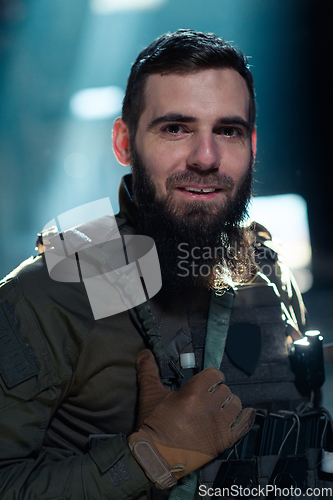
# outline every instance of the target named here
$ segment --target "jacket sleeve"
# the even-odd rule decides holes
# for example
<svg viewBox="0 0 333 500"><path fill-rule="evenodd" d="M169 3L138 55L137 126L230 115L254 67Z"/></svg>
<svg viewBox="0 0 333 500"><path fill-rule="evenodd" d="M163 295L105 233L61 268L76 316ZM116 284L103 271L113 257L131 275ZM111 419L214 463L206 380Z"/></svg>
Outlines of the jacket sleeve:
<svg viewBox="0 0 333 500"><path fill-rule="evenodd" d="M149 489L151 484L130 452L124 436L117 435L93 449L90 453L80 456L74 456L70 451L54 449L40 452L36 459L34 454L16 459L6 459L1 449L0 484L0 495L2 500L38 500L42 498L46 500L65 499L77 500L94 499L134 499L141 492ZM6 411L3 417L6 430L10 430L20 438L22 451L29 446L24 432L20 432L19 427L24 426L22 413L17 415L16 422L8 425ZM38 423L34 420L31 424L32 428ZM16 404L16 409L20 411Z"/></svg>
<svg viewBox="0 0 333 500"><path fill-rule="evenodd" d="M90 453L80 456L75 456L70 452L56 449L41 452L36 458L30 454L26 457L22 457L18 459L7 459L3 457L3 450L1 450L0 486L0 495L2 500L38 500L42 498L46 500L65 499L77 500L94 499L132 499L137 497L139 493L150 488L151 484L130 452L124 436L117 435L93 449ZM29 445L23 432L18 429L24 425L21 412L10 426L6 421L8 416L4 415L5 428L22 439L21 444L22 451ZM37 422L34 420L31 426L35 426Z"/></svg>
<svg viewBox="0 0 333 500"><path fill-rule="evenodd" d="M83 456L67 450L43 447L44 436L54 413L59 406L71 377L71 365L47 345L42 335L32 309L27 303L17 284L17 279L0 288L1 325L0 329L0 500L40 500L131 499L137 497L141 492L149 489L152 485L130 452L125 436L118 434L98 444ZM7 305L12 305L16 316L10 316L11 309Z"/></svg>

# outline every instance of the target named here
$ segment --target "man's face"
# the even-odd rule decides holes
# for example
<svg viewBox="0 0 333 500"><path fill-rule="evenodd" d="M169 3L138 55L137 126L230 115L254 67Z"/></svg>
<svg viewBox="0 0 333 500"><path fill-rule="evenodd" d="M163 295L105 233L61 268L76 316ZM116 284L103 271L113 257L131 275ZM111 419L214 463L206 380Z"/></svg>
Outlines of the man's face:
<svg viewBox="0 0 333 500"><path fill-rule="evenodd" d="M148 77L145 89L145 107L139 121L135 142L135 148L156 190L156 199L161 201L166 199L176 214L180 216L192 205L204 205L213 216L235 198L238 189L248 172L252 157L251 138L248 121L249 95L245 80L234 69L208 69L186 74L153 74Z"/></svg>
<svg viewBox="0 0 333 500"><path fill-rule="evenodd" d="M236 283L246 281L252 273L252 258L247 237L240 225L246 215L246 210L252 187L252 164L255 147L255 133L250 133L248 120L250 99L246 81L233 69L208 69L184 74L153 74L147 78L144 98L145 106L139 120L136 137L131 146L128 127L121 118L116 120L114 130L114 150L119 161L125 165L132 164L134 200L138 206L136 226L137 231L154 239L159 255L164 286L182 289L192 285L220 289L225 288L226 276L230 274ZM179 274L179 248L181 243L197 249L233 248L236 252L235 257L225 255L209 258L203 254L193 263L211 267L210 275ZM215 271L216 264L222 269L221 273ZM193 264L189 259L188 268Z"/></svg>

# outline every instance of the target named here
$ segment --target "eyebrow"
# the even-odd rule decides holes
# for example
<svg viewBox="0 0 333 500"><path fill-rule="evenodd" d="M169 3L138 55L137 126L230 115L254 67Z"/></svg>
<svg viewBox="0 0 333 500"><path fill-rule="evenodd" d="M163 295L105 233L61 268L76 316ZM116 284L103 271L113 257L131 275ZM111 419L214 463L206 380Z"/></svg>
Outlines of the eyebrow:
<svg viewBox="0 0 333 500"><path fill-rule="evenodd" d="M236 115L236 116L227 117L221 118L217 121L217 124L222 125L238 125L243 126L248 132L250 129L250 125L248 121L243 119L242 117Z"/></svg>
<svg viewBox="0 0 333 500"><path fill-rule="evenodd" d="M177 113L171 113L156 118L148 124L148 130L150 130L162 123L174 122L189 123L194 123L198 121L198 119L194 117L181 114ZM237 115L235 116L224 117L217 120L216 125L239 125L244 127L249 132L250 128L249 122Z"/></svg>
<svg viewBox="0 0 333 500"><path fill-rule="evenodd" d="M171 122L177 122L188 123L192 122L192 123L197 121L197 119L191 116L188 116L177 113L171 113L158 117L150 122L147 129L151 129L158 125L162 123Z"/></svg>

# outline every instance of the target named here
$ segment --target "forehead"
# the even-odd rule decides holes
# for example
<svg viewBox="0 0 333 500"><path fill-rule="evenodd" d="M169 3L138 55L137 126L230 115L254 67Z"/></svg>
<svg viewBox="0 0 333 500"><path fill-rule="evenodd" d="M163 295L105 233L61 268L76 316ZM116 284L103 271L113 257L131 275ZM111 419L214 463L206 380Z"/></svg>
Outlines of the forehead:
<svg viewBox="0 0 333 500"><path fill-rule="evenodd" d="M250 96L245 80L235 69L224 68L222 69L206 69L188 73L153 74L148 77L145 87L145 93L144 97L145 105L139 123L170 113L178 113L192 116L198 119L219 119L224 116L230 116L239 115L247 121L248 117Z"/></svg>

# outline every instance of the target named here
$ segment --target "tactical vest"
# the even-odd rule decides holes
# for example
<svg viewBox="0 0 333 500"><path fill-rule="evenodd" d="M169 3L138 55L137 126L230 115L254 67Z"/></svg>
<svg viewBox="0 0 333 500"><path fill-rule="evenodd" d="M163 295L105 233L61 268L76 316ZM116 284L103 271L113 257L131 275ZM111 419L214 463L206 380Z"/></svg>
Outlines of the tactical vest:
<svg viewBox="0 0 333 500"><path fill-rule="evenodd" d="M221 365L221 370L224 374L231 391L239 396L244 406L254 406L258 408L266 408L273 412L279 409L289 409L300 402L301 396L295 386L295 375L291 369L288 354L288 326L281 305L281 299L274 284L265 282L261 277L252 284L239 288L236 292L230 319L226 348ZM237 346L239 352L228 353L232 348L235 352Z"/></svg>

